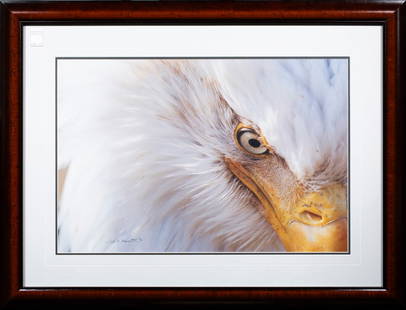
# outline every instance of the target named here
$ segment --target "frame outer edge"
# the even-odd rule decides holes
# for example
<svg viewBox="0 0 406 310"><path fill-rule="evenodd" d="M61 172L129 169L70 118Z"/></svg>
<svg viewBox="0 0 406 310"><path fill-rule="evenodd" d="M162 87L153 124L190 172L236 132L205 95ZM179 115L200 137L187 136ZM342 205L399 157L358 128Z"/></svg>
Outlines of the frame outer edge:
<svg viewBox="0 0 406 310"><path fill-rule="evenodd" d="M405 265L406 257L406 213L405 209L406 199L406 193L405 189L406 179L406 165L403 159L406 158L406 1L402 0L397 12L397 73L396 77L397 81L397 108L396 131L397 157L396 161L397 169L396 197L397 201L396 210L397 217L396 226L396 231L397 259L396 263L397 269L397 277L396 281L397 291L397 299L403 307L406 307L406 269Z"/></svg>
<svg viewBox="0 0 406 310"><path fill-rule="evenodd" d="M7 162L8 139L7 130L8 126L7 117L7 106L6 89L7 85L6 52L7 49L6 44L6 19L7 11L6 7L2 1L0 1L0 275L1 273L0 282L0 306L6 305L10 300L10 275L8 267L10 265L8 241L9 237L9 229L8 225L9 211L8 181Z"/></svg>
<svg viewBox="0 0 406 310"><path fill-rule="evenodd" d="M4 211L0 204L0 235L0 249L4 249L0 255L4 269L4 276L0 276L1 293L0 306L14 307L19 300L22 283L22 271L23 267L22 254L22 159L22 65L21 59L22 55L21 44L21 28L19 15L2 0L0 0L1 10L1 23L2 27L1 36L2 40L0 60L3 64L0 83L1 99L0 106L0 126L0 173L1 189L5 192L0 198L0 203L4 202Z"/></svg>
<svg viewBox="0 0 406 310"><path fill-rule="evenodd" d="M16 223L22 226L22 218L16 219L23 214L20 209L23 200L19 196L15 202L11 200L13 193L21 193L21 185L19 172L23 166L17 161L22 160L19 155L22 151L20 140L22 134L17 124L22 116L11 104L21 103L22 96L10 90L10 86L19 89L22 85L19 79L21 72L15 72L15 64L22 70L19 55L10 55L18 40L15 34L20 34L20 30L14 29L19 21L19 16L6 4L0 0L0 261L0 307L17 299L27 298L40 299L51 299L57 297L62 297L64 290L42 290L27 292L21 291L21 284L19 279L22 274L18 267L22 268L21 248L16 251L17 243L22 240L16 240ZM406 125L401 122L406 122L405 114L406 110L406 54L406 6L404 0L395 0L397 8L396 13L396 71L394 70L397 97L395 101L396 118L394 119L396 131L393 140L395 144L395 177L394 184L389 185L393 188L396 218L390 222L396 226L392 228L396 233L393 241L396 245L394 253L395 268L390 271L395 279L395 292L390 292L389 299L398 303L405 304L405 279L404 274L405 242L405 217L406 213L403 209L406 195L404 189L403 183L406 179L406 170L401 158L406 155L405 149ZM80 300L78 291L75 299L74 293L63 298ZM110 301L114 301L118 296L112 292ZM17 252L17 261L13 259L12 251ZM369 296L365 295L355 298L361 300ZM354 298L349 298L346 303L354 302ZM370 296L372 303L377 296ZM12 151L12 147L17 148L17 153ZM224 297L217 296L217 297L224 301ZM182 299L187 299L184 293ZM94 288L87 288L94 292ZM89 296L86 292L81 294ZM263 298L268 298L265 293ZM145 295L152 295L144 292ZM17 220L14 224L12 220Z"/></svg>

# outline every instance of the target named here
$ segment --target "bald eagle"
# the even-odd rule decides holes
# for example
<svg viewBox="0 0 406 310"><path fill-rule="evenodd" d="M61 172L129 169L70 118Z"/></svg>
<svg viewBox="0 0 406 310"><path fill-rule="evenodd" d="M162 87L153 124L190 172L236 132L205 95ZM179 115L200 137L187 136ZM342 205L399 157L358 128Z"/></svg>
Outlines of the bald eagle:
<svg viewBox="0 0 406 310"><path fill-rule="evenodd" d="M347 136L348 72L346 59L190 59L70 60L58 61L58 163L61 191L58 201L58 253L183 252L347 252Z"/></svg>

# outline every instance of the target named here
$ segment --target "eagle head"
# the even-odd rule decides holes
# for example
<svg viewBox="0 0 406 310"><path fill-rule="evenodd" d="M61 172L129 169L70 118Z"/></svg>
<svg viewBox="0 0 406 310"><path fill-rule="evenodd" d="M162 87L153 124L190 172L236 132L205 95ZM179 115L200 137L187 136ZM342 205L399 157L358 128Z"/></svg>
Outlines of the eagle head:
<svg viewBox="0 0 406 310"><path fill-rule="evenodd" d="M103 160L102 171L108 176L107 197L103 202L114 212L115 222L104 215L97 225L111 224L104 240L111 239L115 231L145 240L141 251L262 251L331 252L347 251L347 109L348 99L346 59L197 59L185 60L169 59L165 60L131 61L125 65L129 68L119 87L104 99L106 108L105 117L98 117L99 129L83 147L87 148L96 143L110 154Z"/></svg>

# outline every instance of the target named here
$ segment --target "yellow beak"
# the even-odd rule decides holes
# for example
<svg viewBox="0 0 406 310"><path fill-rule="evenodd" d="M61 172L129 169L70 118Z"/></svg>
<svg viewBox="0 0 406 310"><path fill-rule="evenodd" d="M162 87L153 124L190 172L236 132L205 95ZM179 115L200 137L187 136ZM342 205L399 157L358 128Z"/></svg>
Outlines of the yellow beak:
<svg viewBox="0 0 406 310"><path fill-rule="evenodd" d="M278 235L286 250L292 252L348 252L347 231L348 233L346 198L346 191L344 186L340 184L332 185L326 187L316 192L306 193L301 193L298 198L288 205L280 200L269 185L260 178L252 174L240 164L226 157L225 162L232 173L246 186L254 193L264 207L264 214L267 220L272 226Z"/></svg>

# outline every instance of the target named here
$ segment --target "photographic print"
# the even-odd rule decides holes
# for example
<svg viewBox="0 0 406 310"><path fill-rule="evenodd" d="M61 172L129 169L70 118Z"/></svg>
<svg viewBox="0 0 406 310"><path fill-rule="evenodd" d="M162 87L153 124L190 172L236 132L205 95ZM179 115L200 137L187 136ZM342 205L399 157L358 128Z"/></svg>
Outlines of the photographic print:
<svg viewBox="0 0 406 310"><path fill-rule="evenodd" d="M58 58L56 62L57 142L57 215L56 240L57 254L148 253L349 253L348 156L349 58L190 58L186 59Z"/></svg>

